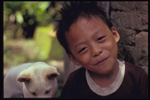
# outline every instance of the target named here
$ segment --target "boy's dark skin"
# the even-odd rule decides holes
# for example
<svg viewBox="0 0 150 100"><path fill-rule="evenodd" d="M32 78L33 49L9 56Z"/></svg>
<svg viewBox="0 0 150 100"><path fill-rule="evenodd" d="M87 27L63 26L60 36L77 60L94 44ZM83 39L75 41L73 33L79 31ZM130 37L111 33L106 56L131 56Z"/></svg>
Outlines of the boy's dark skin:
<svg viewBox="0 0 150 100"><path fill-rule="evenodd" d="M96 11L95 5L91 6L87 5L86 6L89 11L86 10L82 4L81 5L76 7L77 6L72 5L72 7L74 6L75 8L68 7L68 10L65 9L63 15L64 19L59 22L59 24L57 32L57 37L62 46L64 47L69 58L75 65L80 65L84 68L87 69L89 74L92 79L98 86L102 88L106 88L112 84L116 78L117 75L119 70L119 64L117 60L118 50L117 44L119 41L120 37L117 31L110 21L106 19L106 15L102 12ZM85 92L89 93L95 97L102 98L106 96L96 96L93 92L92 94L90 89L85 89L88 91L82 91L78 93L77 92L88 87L85 78L84 74L85 76L84 70L81 69L73 73L69 78L64 88L64 90L61 96L64 97L66 96L71 97L73 96L79 98L76 96L82 97L83 96L81 92ZM128 82L132 89L133 87L133 83L131 82L131 86L129 80L132 81L136 79L130 80L131 79L133 78L132 73L136 78L138 83L142 83L144 84L140 85L141 92L137 91L143 96L138 96L141 98L147 98L146 90L147 84L147 80L145 72L141 71L141 68L139 71L139 68L135 68L138 72L144 73L142 78L143 78L143 82L141 82L141 80L137 74L138 73L132 72L135 69L131 67L131 71L129 66L133 66L134 65L127 64L128 69L127 67L126 72L130 72L126 74L125 81L122 88L118 90L117 94L112 96L107 96L105 97L112 98L119 98L121 94L122 95L126 97L126 94L124 94L124 88L126 88L126 82ZM80 82L85 84L85 88L77 82L76 81L74 85L74 79L79 81L81 81L77 78L85 80L85 81ZM138 98L133 95L137 93L136 92L132 94L131 94L129 98ZM126 92L128 97L129 95L131 91L127 89L128 90ZM85 93L84 98L88 96L90 96L89 95ZM73 92L72 88L76 90L76 92ZM72 83L75 88L70 87L73 86L71 85ZM77 86L77 88L82 87L79 89L75 89ZM81 77L78 75L83 75ZM76 14L71 14L71 13L75 13ZM69 9L71 9L70 11L69 13ZM75 94L73 93L77 93L77 95ZM119 95L118 97L116 96Z"/></svg>
<svg viewBox="0 0 150 100"><path fill-rule="evenodd" d="M68 54L69 57L72 62L77 65L81 65L89 71L91 76L96 83L102 87L106 87L112 83L116 76L118 71L119 66L117 60L117 53L118 51L116 43L119 41L120 37L118 33L114 27L113 26L111 31L108 27L99 17L91 16L91 18L79 17L75 23L71 25L71 26L68 32L65 34L69 48L72 53L73 54Z"/></svg>

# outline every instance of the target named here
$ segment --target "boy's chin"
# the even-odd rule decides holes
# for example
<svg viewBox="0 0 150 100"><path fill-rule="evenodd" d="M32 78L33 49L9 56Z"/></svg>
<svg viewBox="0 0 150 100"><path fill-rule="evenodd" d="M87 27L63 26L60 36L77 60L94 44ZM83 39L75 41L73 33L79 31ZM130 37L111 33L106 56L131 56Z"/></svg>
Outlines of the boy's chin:
<svg viewBox="0 0 150 100"><path fill-rule="evenodd" d="M97 73L103 76L104 75L105 76L110 74L111 72L111 70L102 70L104 71L100 71Z"/></svg>
<svg viewBox="0 0 150 100"><path fill-rule="evenodd" d="M96 69L96 73L102 76L104 75L105 76L111 75L113 72L113 68L111 67L107 68L105 68L97 70Z"/></svg>

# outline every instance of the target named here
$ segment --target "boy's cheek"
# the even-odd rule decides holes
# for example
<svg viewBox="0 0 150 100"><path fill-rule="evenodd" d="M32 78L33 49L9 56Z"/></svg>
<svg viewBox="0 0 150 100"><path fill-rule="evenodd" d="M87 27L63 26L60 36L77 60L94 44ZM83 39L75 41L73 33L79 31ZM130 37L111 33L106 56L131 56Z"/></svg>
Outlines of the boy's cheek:
<svg viewBox="0 0 150 100"><path fill-rule="evenodd" d="M72 55L73 54L68 54L69 59L76 65L79 66L80 64L78 60L74 54Z"/></svg>
<svg viewBox="0 0 150 100"><path fill-rule="evenodd" d="M84 54L86 55L78 56L78 59L79 63L83 65L83 64L86 65L84 64L89 64L90 62L90 54Z"/></svg>
<svg viewBox="0 0 150 100"><path fill-rule="evenodd" d="M114 40L110 40L110 41L105 42L105 44L103 44L103 48L105 49L109 49L112 50L116 45L115 41Z"/></svg>

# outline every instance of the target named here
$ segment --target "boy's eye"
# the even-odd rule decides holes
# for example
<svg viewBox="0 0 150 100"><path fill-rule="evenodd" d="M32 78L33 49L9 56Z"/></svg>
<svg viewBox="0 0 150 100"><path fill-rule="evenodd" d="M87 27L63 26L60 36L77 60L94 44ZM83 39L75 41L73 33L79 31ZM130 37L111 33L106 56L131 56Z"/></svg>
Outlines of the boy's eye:
<svg viewBox="0 0 150 100"><path fill-rule="evenodd" d="M96 40L100 41L106 36L101 36L103 37L100 37Z"/></svg>
<svg viewBox="0 0 150 100"><path fill-rule="evenodd" d="M87 47L85 47L81 49L77 52L79 53L83 52L86 48Z"/></svg>

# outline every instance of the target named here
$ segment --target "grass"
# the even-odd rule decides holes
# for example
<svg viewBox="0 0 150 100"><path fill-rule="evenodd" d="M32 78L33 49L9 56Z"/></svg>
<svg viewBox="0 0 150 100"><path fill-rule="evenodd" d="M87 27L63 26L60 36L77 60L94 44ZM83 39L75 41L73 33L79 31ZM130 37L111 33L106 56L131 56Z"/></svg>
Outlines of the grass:
<svg viewBox="0 0 150 100"><path fill-rule="evenodd" d="M22 39L16 40L12 39L10 40L4 41L4 65L10 66L17 65L22 63L35 61L39 59L37 58L39 58L37 54L38 54L38 50L36 48L35 44L33 40L26 40ZM35 49L32 48L35 47Z"/></svg>

